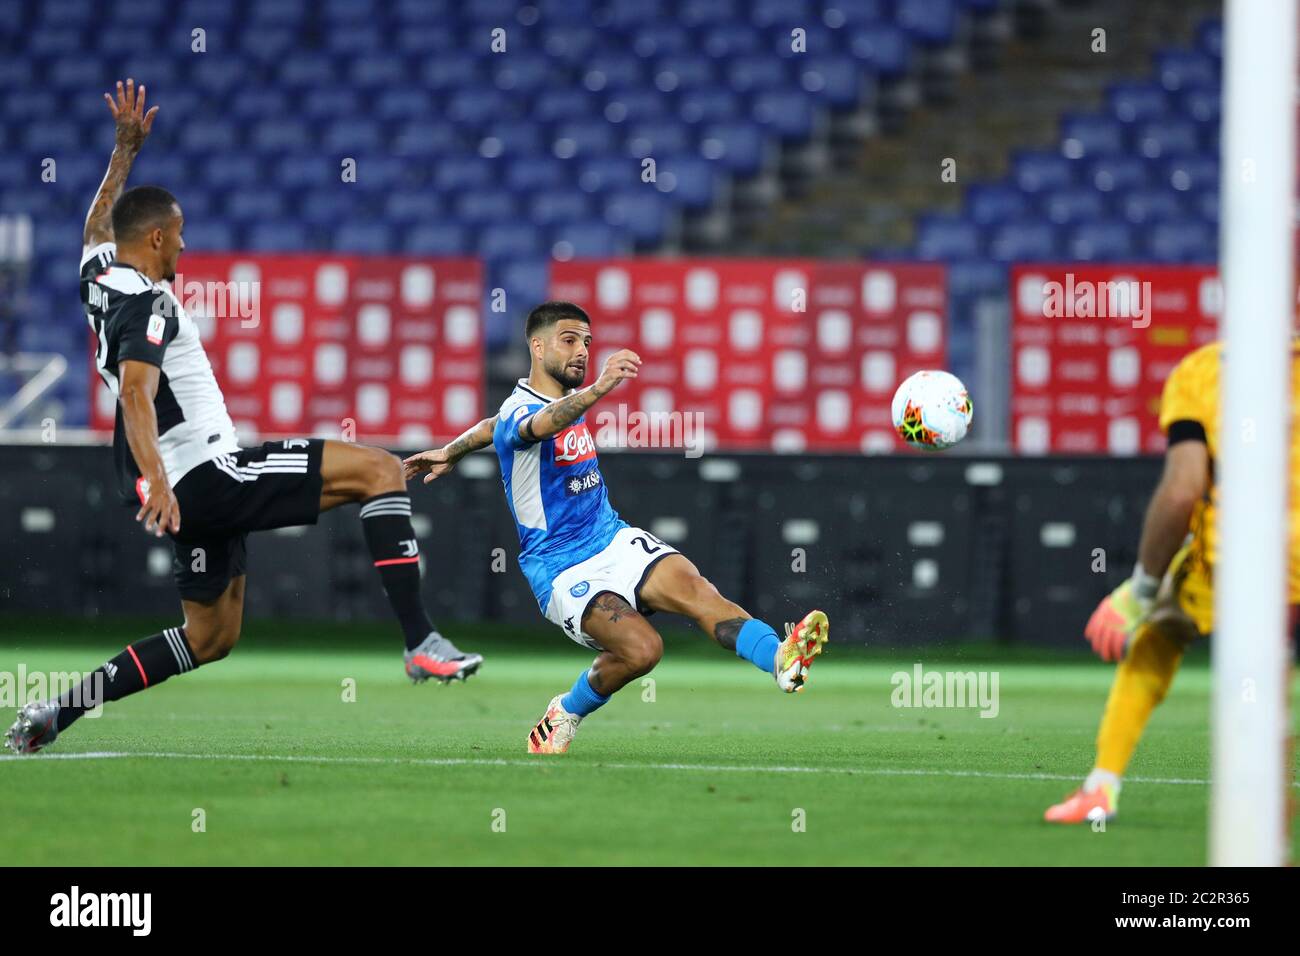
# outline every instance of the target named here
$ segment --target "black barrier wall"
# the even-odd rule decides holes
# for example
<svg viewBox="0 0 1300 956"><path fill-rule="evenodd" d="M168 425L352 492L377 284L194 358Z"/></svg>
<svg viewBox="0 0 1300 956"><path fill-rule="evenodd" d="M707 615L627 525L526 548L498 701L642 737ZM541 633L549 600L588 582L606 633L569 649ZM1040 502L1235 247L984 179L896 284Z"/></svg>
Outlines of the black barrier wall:
<svg viewBox="0 0 1300 956"><path fill-rule="evenodd" d="M1159 459L983 459L907 456L886 458L721 455L692 460L677 454L606 454L600 460L614 506L629 523L644 527L681 550L727 595L776 626L819 606L831 614L837 641L903 646L971 639L1077 647L1084 622L1098 599L1132 570L1144 508L1159 475ZM169 543L146 535L134 521L135 508L119 504L106 447L0 446L0 607L8 611L60 614L154 614L171 621L178 611ZM411 484L413 520L424 558L422 588L436 621L499 620L544 624L516 562L518 543L492 454L479 453L433 485ZM387 618L388 607L364 545L355 505L329 512L314 526L251 535L246 616L346 620Z"/></svg>

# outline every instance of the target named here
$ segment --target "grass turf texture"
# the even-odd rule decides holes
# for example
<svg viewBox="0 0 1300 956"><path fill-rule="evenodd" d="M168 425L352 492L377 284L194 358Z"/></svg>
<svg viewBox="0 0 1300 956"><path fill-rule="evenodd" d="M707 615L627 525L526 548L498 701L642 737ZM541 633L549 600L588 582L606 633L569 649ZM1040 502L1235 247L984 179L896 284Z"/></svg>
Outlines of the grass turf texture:
<svg viewBox="0 0 1300 956"><path fill-rule="evenodd" d="M1197 865L1205 863L1207 784L1208 774L1209 673L1203 649L1188 661L1139 748L1121 799L1121 817L1102 831L1044 825L1041 811L1074 787L1091 764L1096 726L1112 670L1083 656L981 647L870 652L834 644L815 668L807 693L786 697L752 666L686 635L670 635L650 703L635 683L584 724L569 755L550 759L526 756L523 739L551 696L567 688L591 656L550 629L446 628L458 642L487 656L482 673L463 686L409 685L391 627L251 623L232 657L107 708L102 718L81 720L44 755L0 761L0 801L12 810L5 843L7 865L280 864L680 864ZM35 622L0 618L0 670L88 671L128 642L157 629L157 622ZM929 669L998 671L1001 710L990 720L970 710L894 708L890 676L920 661ZM174 756L50 759L98 750ZM356 680L356 702L343 702L344 678ZM206 832L192 832L194 809L206 814ZM794 833L795 810L805 811L806 830Z"/></svg>

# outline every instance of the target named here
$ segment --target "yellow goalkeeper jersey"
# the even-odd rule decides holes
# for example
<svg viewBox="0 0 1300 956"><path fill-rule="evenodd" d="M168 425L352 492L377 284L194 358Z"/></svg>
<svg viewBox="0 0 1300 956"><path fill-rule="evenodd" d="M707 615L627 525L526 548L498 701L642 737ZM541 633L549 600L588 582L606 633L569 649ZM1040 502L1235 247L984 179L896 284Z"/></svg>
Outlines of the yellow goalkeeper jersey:
<svg viewBox="0 0 1300 956"><path fill-rule="evenodd" d="M1177 422L1193 422L1202 426L1211 461L1211 483L1209 493L1194 509L1191 527L1193 538L1190 556L1208 578L1217 558L1217 538L1215 522L1215 507L1218 495L1217 483L1214 479L1214 462L1218 460L1221 434L1219 416L1222 344L1215 342L1197 349L1181 360L1167 379L1161 396L1159 426L1167 435ZM1300 341L1292 340L1292 408L1289 525L1289 600L1294 603L1300 602L1300 470L1295 466L1300 460ZM1246 422L1242 428L1258 428L1257 424Z"/></svg>

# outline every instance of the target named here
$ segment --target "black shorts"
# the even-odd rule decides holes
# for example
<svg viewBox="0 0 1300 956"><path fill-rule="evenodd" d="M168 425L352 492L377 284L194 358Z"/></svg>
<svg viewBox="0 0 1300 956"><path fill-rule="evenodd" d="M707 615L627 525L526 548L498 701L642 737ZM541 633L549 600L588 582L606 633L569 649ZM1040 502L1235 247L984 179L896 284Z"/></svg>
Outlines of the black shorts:
<svg viewBox="0 0 1300 956"><path fill-rule="evenodd" d="M232 579L246 572L246 539L248 532L285 527L317 524L323 480L321 470L324 441L320 439L289 439L217 457L190 470L175 486L181 518L181 534L173 535L175 579L183 600L210 601L222 595Z"/></svg>

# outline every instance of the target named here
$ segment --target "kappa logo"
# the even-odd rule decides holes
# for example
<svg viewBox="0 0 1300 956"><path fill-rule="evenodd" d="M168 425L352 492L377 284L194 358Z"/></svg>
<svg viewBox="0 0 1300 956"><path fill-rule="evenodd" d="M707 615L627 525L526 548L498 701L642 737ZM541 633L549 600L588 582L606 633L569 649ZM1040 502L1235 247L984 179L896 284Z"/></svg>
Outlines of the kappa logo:
<svg viewBox="0 0 1300 956"><path fill-rule="evenodd" d="M583 422L569 426L554 437L554 462L558 465L567 467L582 461L590 460L596 458L596 448L595 443L585 423Z"/></svg>
<svg viewBox="0 0 1300 956"><path fill-rule="evenodd" d="M574 585L570 589L570 594L575 597L581 597L587 593L590 587L589 582L587 581L581 581Z"/></svg>
<svg viewBox="0 0 1300 956"><path fill-rule="evenodd" d="M564 620L564 629L570 633L571 635L575 633L572 615Z"/></svg>

